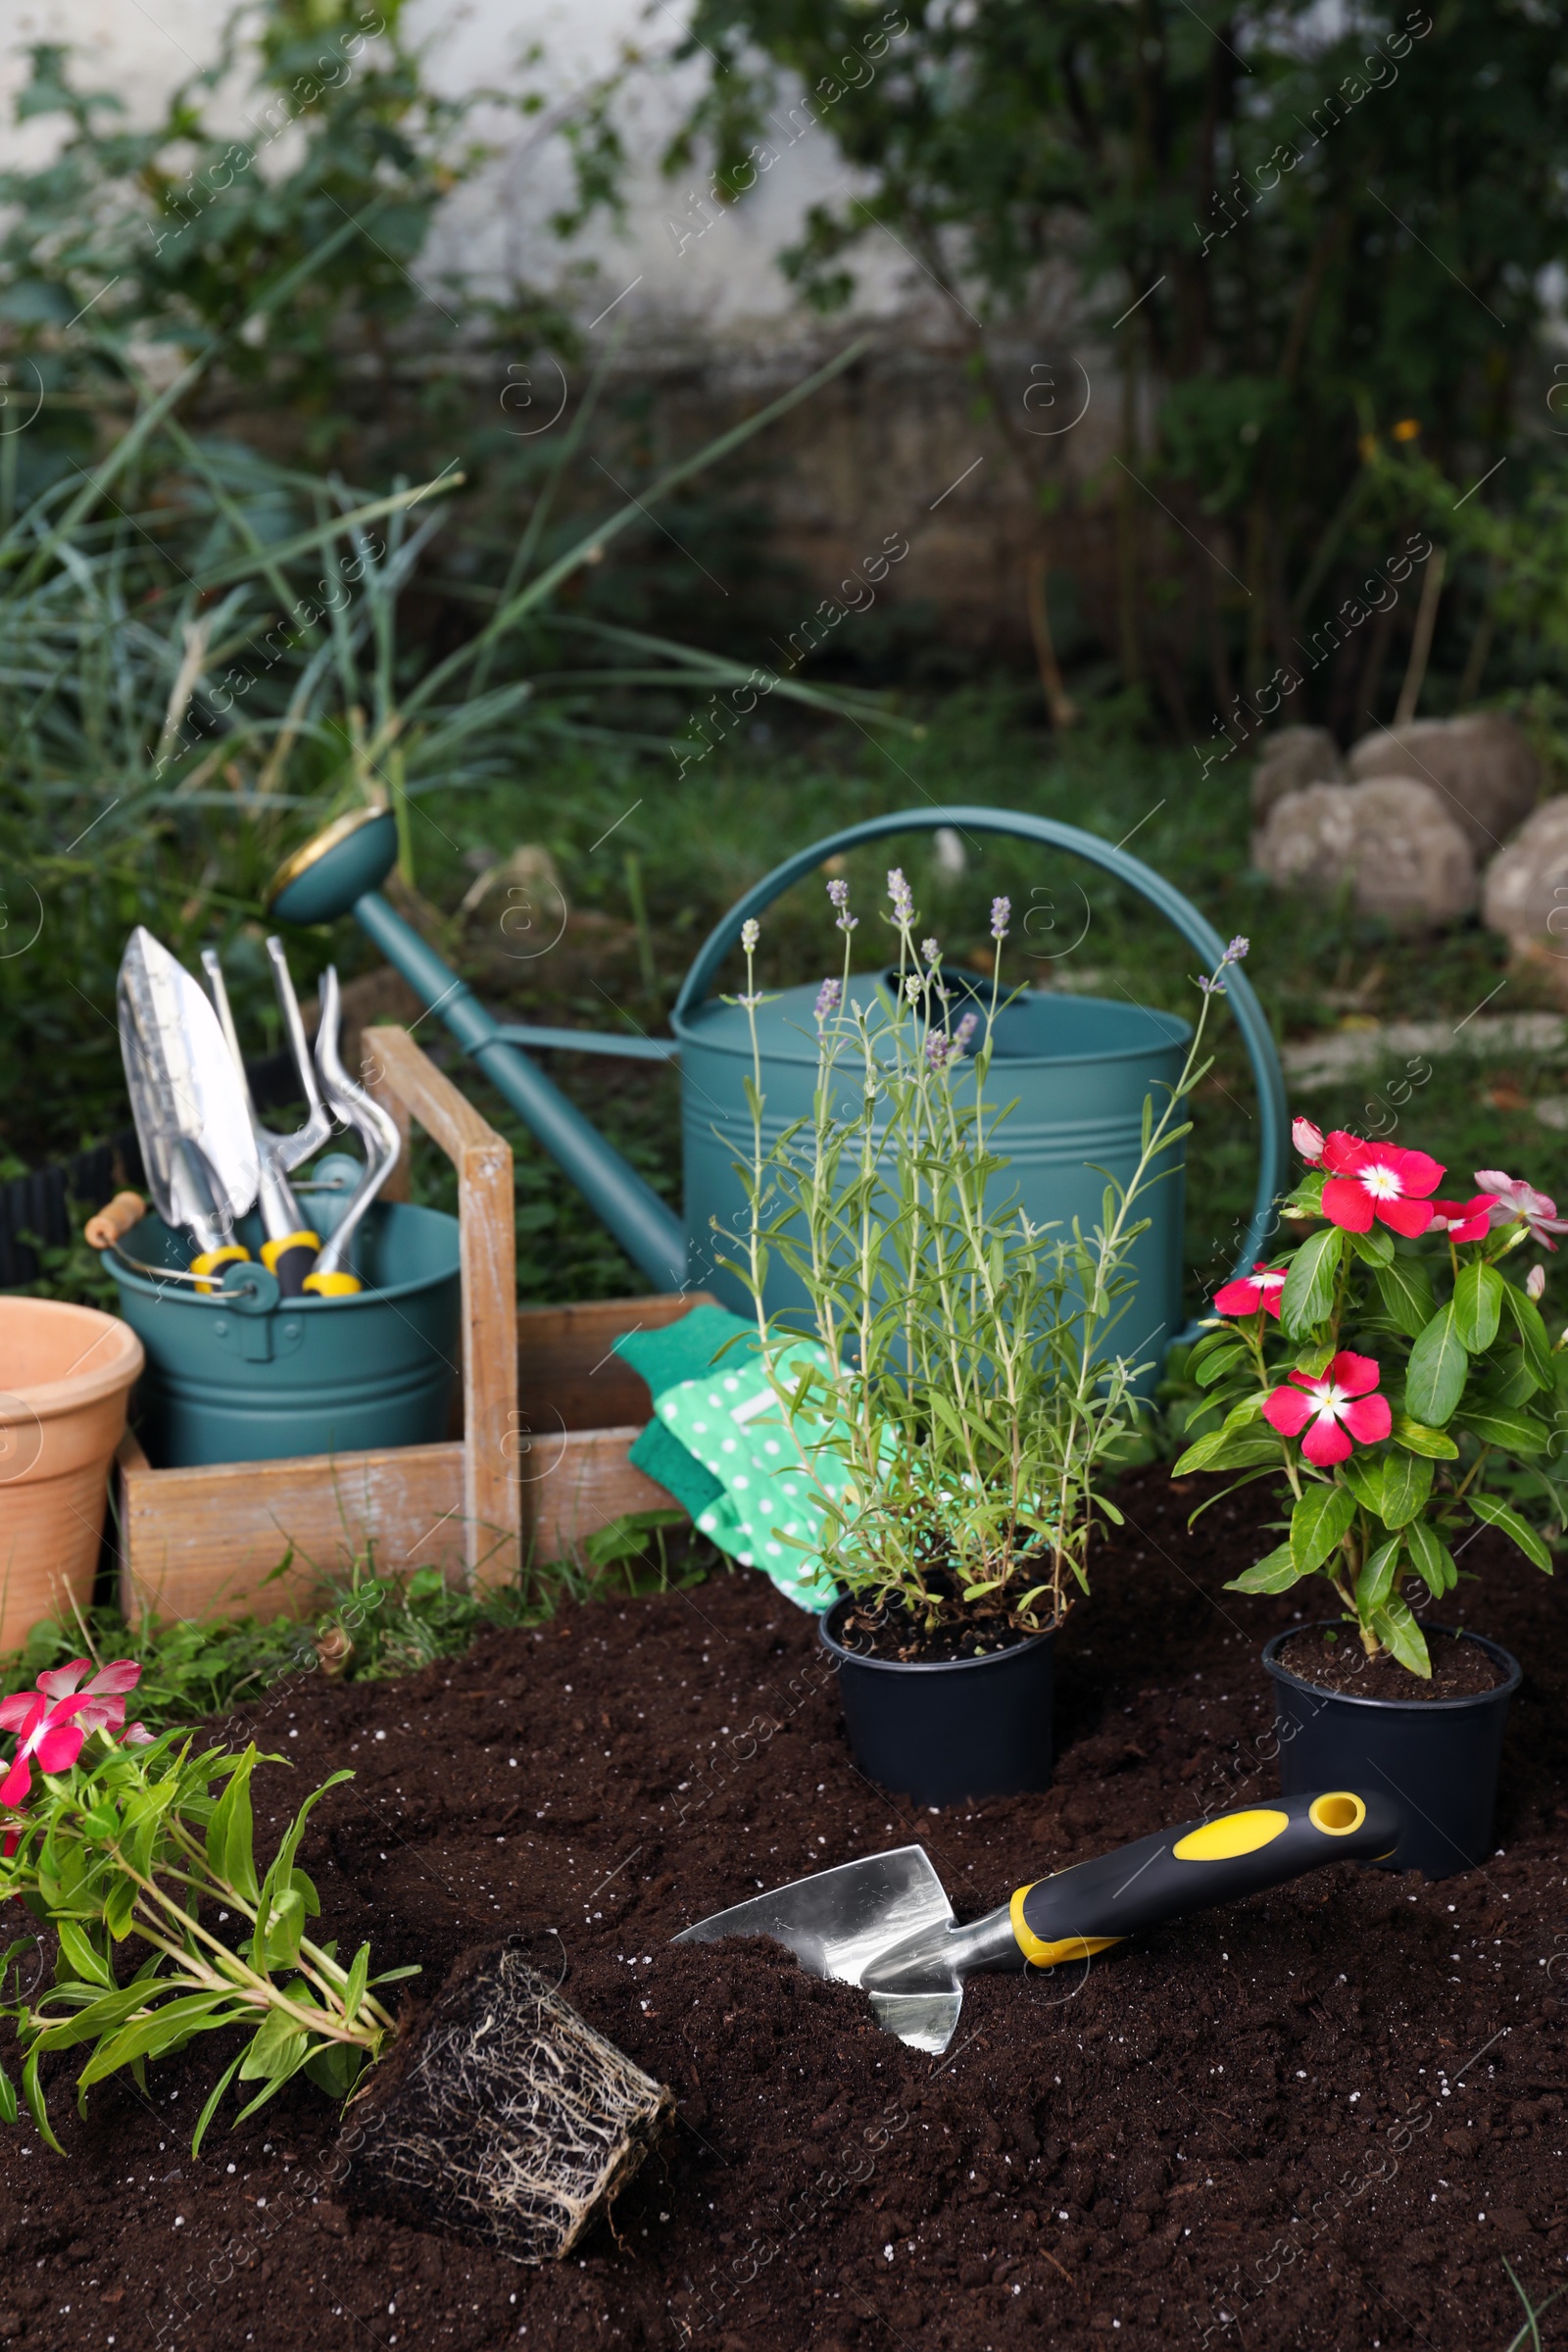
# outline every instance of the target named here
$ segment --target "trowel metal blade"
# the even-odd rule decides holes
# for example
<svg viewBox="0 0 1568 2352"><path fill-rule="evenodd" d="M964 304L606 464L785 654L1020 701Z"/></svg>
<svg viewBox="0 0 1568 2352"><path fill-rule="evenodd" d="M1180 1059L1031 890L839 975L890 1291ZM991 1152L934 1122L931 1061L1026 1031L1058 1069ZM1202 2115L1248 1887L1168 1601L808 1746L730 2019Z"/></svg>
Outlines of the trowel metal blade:
<svg viewBox="0 0 1568 2352"><path fill-rule="evenodd" d="M151 1192L160 1215L171 1227L226 1228L256 1200L260 1164L242 1087L212 1004L197 983L150 932L138 925L126 945L119 975L118 1009L127 1085Z"/></svg>
<svg viewBox="0 0 1568 2352"><path fill-rule="evenodd" d="M679 1943L710 1942L736 1936L764 1936L786 1946L808 1972L826 1980L859 1985L891 1949L923 1933L954 1927L956 1918L939 1877L923 1847L913 1844L857 1860L765 1892L695 1924L672 1939ZM962 2000L961 1987L913 1993L870 1993L871 2006L880 2026L911 2046L934 2052L944 2050L956 2028Z"/></svg>

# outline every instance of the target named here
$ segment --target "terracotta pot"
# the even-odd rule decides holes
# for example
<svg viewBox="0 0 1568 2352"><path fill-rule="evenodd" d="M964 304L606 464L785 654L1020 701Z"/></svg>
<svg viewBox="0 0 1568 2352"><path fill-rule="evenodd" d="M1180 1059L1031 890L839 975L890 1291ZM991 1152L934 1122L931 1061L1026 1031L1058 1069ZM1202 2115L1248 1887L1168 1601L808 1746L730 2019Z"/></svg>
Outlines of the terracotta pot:
<svg viewBox="0 0 1568 2352"><path fill-rule="evenodd" d="M143 1368L143 1346L127 1324L95 1309L44 1299L0 1297L0 1651L20 1647L38 1619L67 1614L71 1595L85 1609L90 1601L103 1526L109 1468L124 1428L128 1391Z"/></svg>

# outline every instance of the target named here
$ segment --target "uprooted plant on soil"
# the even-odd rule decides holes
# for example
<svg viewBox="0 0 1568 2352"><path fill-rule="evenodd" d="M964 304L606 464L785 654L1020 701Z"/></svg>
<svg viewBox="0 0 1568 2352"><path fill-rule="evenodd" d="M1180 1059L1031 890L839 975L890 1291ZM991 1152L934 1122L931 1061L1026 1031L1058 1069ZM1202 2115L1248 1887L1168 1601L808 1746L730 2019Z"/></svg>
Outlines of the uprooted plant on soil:
<svg viewBox="0 0 1568 2352"><path fill-rule="evenodd" d="M343 2096L396 2029L372 1987L418 1972L403 1967L371 1980L368 1942L347 1967L304 1932L321 1908L314 1885L296 1857L309 1816L323 1794L353 1774L331 1773L300 1807L264 1874L257 1864L250 1783L257 1764L287 1759L200 1747L177 1729L154 1739L138 1724L124 1725L125 1697L142 1671L133 1661L112 1662L85 1681L88 1659L41 1674L36 1690L0 1701L0 1728L18 1733L18 1750L0 1789L4 1829L0 1898L16 1897L59 1937L54 1985L2 2003L23 2046L22 2090L40 2134L63 2154L47 2115L39 2065L50 2052L89 2046L76 2085L79 2111L91 2086L125 2067L142 2082L146 2061L181 2050L200 2034L243 2029L248 2036L205 2100L192 2138L193 2155L232 2081L260 2086L242 2112L249 2116L302 2071L332 2095ZM132 1938L147 1951L127 1983L117 1978L116 1953ZM0 1997L14 1966L36 1938L16 1939L0 1959ZM0 2117L18 2120L17 2089L0 2066Z"/></svg>

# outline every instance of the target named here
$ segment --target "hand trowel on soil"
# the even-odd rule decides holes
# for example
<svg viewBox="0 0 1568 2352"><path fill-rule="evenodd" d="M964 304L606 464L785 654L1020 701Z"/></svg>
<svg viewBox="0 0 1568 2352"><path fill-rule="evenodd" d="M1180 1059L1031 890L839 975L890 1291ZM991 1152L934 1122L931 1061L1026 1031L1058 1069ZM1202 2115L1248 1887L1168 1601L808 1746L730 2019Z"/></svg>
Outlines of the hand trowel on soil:
<svg viewBox="0 0 1568 2352"><path fill-rule="evenodd" d="M232 1240L233 1222L253 1205L259 1190L259 1161L245 1096L213 1006L192 977L144 926L134 928L119 967L119 1026L128 1090L150 1192L161 1219L172 1230L188 1227L198 1245L191 1271L203 1275L250 1253Z"/></svg>
<svg viewBox="0 0 1568 2352"><path fill-rule="evenodd" d="M1332 1791L1278 1798L1269 1804L1179 1825L1016 1889L1009 1902L966 1926L958 1925L934 1865L921 1845L909 1845L862 1858L764 1893L693 1925L672 1940L683 1944L759 1935L783 1943L813 1976L862 1987L881 2027L910 2046L936 2053L946 2049L957 2026L965 1979L973 1972L1049 1968L1084 1959L1136 1932L1275 1886L1332 1861L1380 1861L1391 1853L1400 1833L1399 1815L1387 1797Z"/></svg>

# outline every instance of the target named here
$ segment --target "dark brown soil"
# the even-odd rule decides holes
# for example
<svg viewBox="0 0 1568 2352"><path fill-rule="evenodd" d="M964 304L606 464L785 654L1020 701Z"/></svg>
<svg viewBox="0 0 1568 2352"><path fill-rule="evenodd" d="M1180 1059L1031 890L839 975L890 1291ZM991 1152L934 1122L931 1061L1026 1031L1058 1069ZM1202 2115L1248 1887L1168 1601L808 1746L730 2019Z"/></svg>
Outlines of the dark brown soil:
<svg viewBox="0 0 1568 2352"><path fill-rule="evenodd" d="M1019 1624L1010 1614L999 1613L982 1617L968 1611L956 1622L927 1630L917 1617L895 1602L882 1607L867 1603L843 1607L830 1628L843 1647L857 1654L892 1662L934 1664L992 1655L1035 1638L1044 1628Z"/></svg>
<svg viewBox="0 0 1568 2352"><path fill-rule="evenodd" d="M1426 1629L1432 1669L1430 1681L1412 1674L1387 1652L1368 1658L1352 1626L1329 1631L1314 1627L1295 1636L1281 1646L1275 1660L1300 1679L1340 1694L1388 1700L1416 1702L1467 1697L1497 1689L1508 1675L1478 1643L1453 1638L1439 1629Z"/></svg>
<svg viewBox="0 0 1568 2352"><path fill-rule="evenodd" d="M283 1684L246 1721L296 1765L288 1792L341 1763L361 1776L322 1802L304 1848L332 1934L437 1977L464 1951L514 1930L579 2011L677 2094L678 2123L577 2259L539 2271L365 2211L331 2105L302 2083L235 2132L223 2118L193 2164L187 2134L220 2056L210 2049L92 2092L85 2124L72 2112L69 2053L53 2062L52 2104L72 2160L51 2158L25 2127L0 2135L0 2342L34 2347L281 2352L519 2345L531 2352L697 2344L711 2352L1088 2352L1213 2346L1503 2352L1522 2321L1503 2257L1539 2303L1568 2277L1565 1870L1568 1646L1560 1591L1490 1534L1474 1545L1473 1613L1527 1664L1506 1745L1495 1860L1439 1886L1340 1864L1269 1894L1155 1932L1056 1977L976 1979L951 2051L932 2060L878 2033L857 1991L814 1982L766 1945L669 1947L678 1928L763 1886L918 1836L968 1918L1028 1878L1276 1786L1260 1642L1292 1622L1289 1600L1247 1602L1221 1588L1260 1548L1251 1497L1216 1505L1189 1538L1184 1517L1204 1490L1148 1469L1119 1490L1127 1517L1058 1642L1059 1774L1049 1793L916 1816L855 1772L812 1624L747 1571L682 1593L570 1609L548 1631L508 1633L402 1684ZM1568 2297L1544 2318L1544 2341L1560 2341Z"/></svg>

